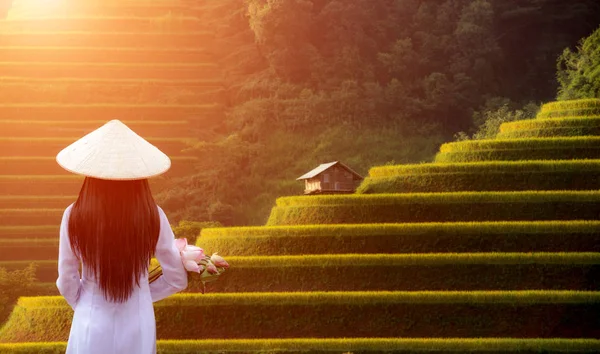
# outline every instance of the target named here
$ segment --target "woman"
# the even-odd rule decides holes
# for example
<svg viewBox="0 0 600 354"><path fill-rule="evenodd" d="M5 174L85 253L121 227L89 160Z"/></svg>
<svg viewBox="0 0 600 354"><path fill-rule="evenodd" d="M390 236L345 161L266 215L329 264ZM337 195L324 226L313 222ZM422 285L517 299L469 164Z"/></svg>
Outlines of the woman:
<svg viewBox="0 0 600 354"><path fill-rule="evenodd" d="M86 176L77 200L66 208L61 221L57 287L74 312L66 354L79 353L84 354L105 353L150 354L156 352L156 330L153 303L187 287L187 272L183 266L167 216L153 199L147 178L163 173L170 168L170 159L158 149L139 136L118 120L113 120L64 149L57 155L57 163L69 171ZM148 265L153 254L162 265L163 275L152 283L148 283ZM82 277L78 271L82 263Z"/></svg>

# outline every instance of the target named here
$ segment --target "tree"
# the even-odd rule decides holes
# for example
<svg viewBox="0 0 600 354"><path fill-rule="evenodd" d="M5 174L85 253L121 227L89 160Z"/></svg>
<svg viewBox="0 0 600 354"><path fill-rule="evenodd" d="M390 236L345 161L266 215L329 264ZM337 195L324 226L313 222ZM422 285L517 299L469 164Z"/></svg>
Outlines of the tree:
<svg viewBox="0 0 600 354"><path fill-rule="evenodd" d="M430 159L440 144L462 129L475 138L493 137L502 122L529 117L533 111L526 109L525 103L551 101L557 92L556 59L565 47L573 45L597 27L600 16L600 1L593 0L246 0L238 2L241 11L231 9L229 18L219 19L219 27L235 35L236 51L255 53L262 65L240 71L240 64L224 61L222 68L228 77L235 77L235 83L228 88L230 106L218 134L194 147L198 160L194 174L178 181L157 199L168 209L173 220L216 220L229 225L263 223L277 196L302 192L295 178L321 162L340 159L365 172L372 166L393 160L399 163L418 162ZM241 24L239 12L246 14ZM510 104L503 108L504 98Z"/></svg>
<svg viewBox="0 0 600 354"><path fill-rule="evenodd" d="M202 222L191 221L185 220L181 220L178 225L173 227L173 232L177 238L185 237L190 245L194 245L197 239L201 232L205 228L211 228L220 227L224 226L221 223L212 221Z"/></svg>
<svg viewBox="0 0 600 354"><path fill-rule="evenodd" d="M254 0L249 3L248 11L250 15L250 26L254 33L257 44L262 48L263 53L277 74L291 81L300 81L310 75L311 64L314 59L315 51L308 37L312 19L312 2L308 0L270 0L264 1Z"/></svg>
<svg viewBox="0 0 600 354"><path fill-rule="evenodd" d="M457 141L466 140L494 139L500 130L500 126L504 123L520 120L531 119L535 117L539 108L535 103L530 102L521 107L505 98L497 97L487 101L484 106L473 114L474 131L471 137L466 132L460 132L454 135Z"/></svg>
<svg viewBox="0 0 600 354"><path fill-rule="evenodd" d="M37 267L36 263L31 263L28 267L21 270L8 271L4 268L0 268L0 323L4 322L10 313L18 297L28 295L32 288L36 280L35 276Z"/></svg>
<svg viewBox="0 0 600 354"><path fill-rule="evenodd" d="M588 98L600 98L600 27L588 37L581 40L576 52L574 52L567 47L557 61L557 78L560 85L557 98L561 100Z"/></svg>

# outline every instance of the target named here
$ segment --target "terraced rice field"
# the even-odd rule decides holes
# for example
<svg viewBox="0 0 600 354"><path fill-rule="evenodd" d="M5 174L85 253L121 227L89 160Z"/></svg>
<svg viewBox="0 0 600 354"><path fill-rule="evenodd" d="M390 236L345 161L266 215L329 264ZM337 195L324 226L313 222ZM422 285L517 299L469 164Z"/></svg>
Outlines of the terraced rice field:
<svg viewBox="0 0 600 354"><path fill-rule="evenodd" d="M41 295L56 295L56 270L58 227L63 210L77 198L84 177L68 173L57 165L54 157L61 149L112 119L119 119L171 157L172 167L167 173L149 181L155 193L161 190L169 179L191 173L198 158L187 149L211 134L211 130L222 124L225 99L223 77L215 52L215 28L206 21L207 11L219 8L213 5L185 11L186 7L157 3L77 5L43 18L33 18L15 0L15 7L7 20L0 20L0 216L0 267L13 270L23 268L32 262L38 263L36 292ZM50 346L30 346L31 352L42 353ZM0 352L19 352L18 348L2 346ZM17 245L30 244L30 253Z"/></svg>
<svg viewBox="0 0 600 354"><path fill-rule="evenodd" d="M593 353L600 350L600 345L594 340L560 339L451 339L437 338L433 339L425 338L420 339L392 338L381 339L367 338L321 339L317 338L305 339L289 338L291 339L258 339L240 340L236 339L220 340L158 340L158 353L201 353L218 348L223 351L235 353L262 352L288 352L309 351L313 353L326 353L351 351L352 352L377 352L426 353L430 352L441 353L475 353L482 352L489 353L534 352L553 353L566 352ZM0 344L0 353L30 353L39 348L39 344L32 343ZM51 353L64 352L66 348L66 343L47 343L44 347L44 353Z"/></svg>
<svg viewBox="0 0 600 354"><path fill-rule="evenodd" d="M445 163L458 162L493 161L545 160L600 159L600 136L584 136L543 138L531 139L519 139L467 141L443 144L435 158L435 162Z"/></svg>
<svg viewBox="0 0 600 354"><path fill-rule="evenodd" d="M224 91L221 72L214 54L214 30L206 21L207 12L216 6L191 9L173 2L135 3L126 5L115 3L75 5L64 7L49 3L43 13L37 12L25 1L15 1L13 9L6 20L0 22L0 243L21 238L55 240L61 211L76 199L84 177L67 173L55 163L55 156L61 149L112 119L119 119L171 157L173 167L166 174L150 181L153 191L158 192L168 180L191 172L197 158L188 149L221 123L223 115ZM29 255L17 252L6 243L0 254L0 262L15 260L46 260L56 256L56 243L50 243Z"/></svg>
<svg viewBox="0 0 600 354"><path fill-rule="evenodd" d="M134 32L88 32L84 31L42 32L30 32L18 31L20 32L7 33L0 37L0 46L6 47L17 46L21 47L42 46L79 47L86 47L93 46L99 48L113 48L117 47L138 48L169 48L176 49L180 47L198 46L201 43L206 43L212 39L212 34L209 32L168 33L159 31L138 33Z"/></svg>
<svg viewBox="0 0 600 354"><path fill-rule="evenodd" d="M193 353L227 351L239 353L311 352L318 353L447 352L524 353L600 353L600 277L600 206L597 114L600 100L545 104L538 119L504 124L498 140L443 144L434 164L374 167L356 195L279 198L267 226L204 229L196 244L226 256L232 267L219 281L208 285L208 294L200 294L198 280L192 280L186 293L176 295L155 304L159 353ZM185 79L181 71L219 62L209 54L216 43L208 19L218 18L219 8L208 0L195 7L180 6L173 0L152 3L81 5L60 11L76 19L9 20L0 24L0 58L7 58L0 72L0 92L9 95L0 99L0 145L6 146L0 158L0 268L19 269L36 260L39 295L56 295L56 250L60 217L77 193L83 177L69 175L56 166L53 150L119 114L122 120L166 150L172 151L174 176L190 172L195 157L177 153L187 138L197 138L202 132L193 129L213 122L222 111L218 71ZM73 311L60 296L22 297L0 333L0 353L52 353L64 350ZM184 20L164 19L165 9L171 9ZM25 76L16 63L36 63ZM111 54L101 59L95 55L104 49ZM68 63L76 63L70 77ZM5 153L10 149L29 153Z"/></svg>
<svg viewBox="0 0 600 354"><path fill-rule="evenodd" d="M505 340L509 337L523 345L530 340L551 339L589 340L584 348L541 348L501 348L488 344L489 352L558 352L597 351L600 323L597 319L600 309L591 297L567 309L559 298L537 298L527 305L513 303L512 309L498 307L498 302L479 302L478 296L499 296L504 299L522 299L523 294L549 295L557 291L575 301L575 294L597 296L599 267L597 260L600 231L598 160L595 155L599 137L594 132L597 121L596 115L572 117L549 108L592 110L600 101L576 101L544 106L538 119L504 124L500 131L515 133L508 139L500 133L499 139L445 144L432 164L373 167L355 196L279 197L266 227L206 229L198 240L199 246L220 251L238 265L214 288L221 291L266 290L278 288L282 291L367 291L380 294L409 294L423 302L425 297L448 300L456 296L469 296L469 306L453 312L458 303L438 303L433 310L420 302L401 309L383 306L391 315L385 318L389 335L397 337L453 337L464 343L474 336L479 344L489 340ZM243 282L255 269L261 269L267 288ZM452 348L450 339L443 339L443 348L430 347L424 350L464 352L481 348ZM373 317L385 316L380 311L368 308ZM423 317L428 324L424 332L419 332ZM319 264L310 273L304 269L311 264ZM504 326L510 323L518 331L511 332ZM530 133L535 129L552 131L538 134ZM389 350L417 350L407 346ZM452 322L452 330L447 331L446 320ZM532 308L550 306L537 313ZM295 279L295 284L289 286L287 279ZM573 128L584 127L579 135ZM332 311L331 316L337 319L340 315ZM441 317L429 317L430 312Z"/></svg>
<svg viewBox="0 0 600 354"><path fill-rule="evenodd" d="M497 335L514 338L540 337L547 338L560 333L566 338L591 337L597 334L597 329L593 328L600 300L597 292L575 291L398 291L383 291L369 292L355 291L333 292L252 292L217 294L185 294L171 297L155 305L158 337L185 340L197 339L199 332L205 338L286 338L303 337L307 338L340 337L458 337L465 334L470 337ZM60 341L67 336L73 311L62 297L20 298L9 324L15 327L28 326L31 331L4 333L4 338L13 341ZM239 316L221 316L225 312L235 313ZM215 319L210 321L197 321L201 317ZM277 323L276 327L264 323ZM329 320L321 320L325 314Z"/></svg>
<svg viewBox="0 0 600 354"><path fill-rule="evenodd" d="M591 116L589 117L555 118L528 120L512 122L503 124L497 138L509 139L512 138L538 137L575 136L596 136L600 135L600 116Z"/></svg>
<svg viewBox="0 0 600 354"><path fill-rule="evenodd" d="M523 191L540 189L545 190L591 190L596 189L600 170L600 165L597 160L536 160L532 161L514 161L506 162L488 161L484 162L423 164L395 166L384 166L372 168L368 178L359 188L357 193L377 193L392 190L405 193L459 191Z"/></svg>

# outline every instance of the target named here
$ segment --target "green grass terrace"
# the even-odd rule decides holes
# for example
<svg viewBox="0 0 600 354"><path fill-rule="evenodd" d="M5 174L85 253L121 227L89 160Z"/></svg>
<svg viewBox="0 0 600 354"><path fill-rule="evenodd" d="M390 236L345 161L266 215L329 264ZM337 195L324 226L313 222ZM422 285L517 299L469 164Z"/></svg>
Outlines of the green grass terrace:
<svg viewBox="0 0 600 354"><path fill-rule="evenodd" d="M182 79L186 80L218 77L220 73L218 64L212 62L196 63L124 63L78 63L36 62L0 62L0 76L11 76L39 78L65 77L72 78L107 78L130 79L158 79L169 80Z"/></svg>
<svg viewBox="0 0 600 354"><path fill-rule="evenodd" d="M562 137L573 136L596 136L600 135L600 117L596 116L592 117L575 117L526 120L504 123L500 127L500 131L495 138L499 139L536 138Z"/></svg>
<svg viewBox="0 0 600 354"><path fill-rule="evenodd" d="M436 156L434 161L440 163L506 160L550 160L573 159L600 159L600 137L590 136L580 137L540 138L533 139L477 140L472 140L442 144L440 151Z"/></svg>
<svg viewBox="0 0 600 354"><path fill-rule="evenodd" d="M484 221L586 220L597 220L600 212L600 191L528 191L524 192L472 192L392 194L284 197L278 198L266 225L290 225L358 223L423 222Z"/></svg>
<svg viewBox="0 0 600 354"><path fill-rule="evenodd" d="M138 0L122 2L111 0L106 0L102 1L94 0L90 0L83 2L65 3L52 3L46 4L45 11L28 11L27 7L18 7L14 10L16 14L11 13L10 18L15 19L73 18L98 17L102 18L119 17L165 18L174 17L187 17L206 18L231 7L231 2L204 2L190 3L184 0Z"/></svg>
<svg viewBox="0 0 600 354"><path fill-rule="evenodd" d="M8 208L0 209L0 222L4 225L16 226L35 225L50 225L54 223L59 223L66 207L76 200L76 197L62 196L45 196L40 198L22 197L7 197L6 200L18 202L22 208ZM40 200L38 205L51 205L56 208L34 208L38 199Z"/></svg>
<svg viewBox="0 0 600 354"><path fill-rule="evenodd" d="M214 293L257 292L341 291L367 291L482 290L595 290L599 285L600 253L438 253L416 254L355 254L276 256L228 256L231 267L217 282L207 284L207 292ZM1 242L0 266L10 270L23 269L31 263L37 263L37 279L41 282L38 295L49 294L58 295L55 284L57 277L57 244L48 240L28 241ZM198 278L192 275L186 292L202 292L202 286ZM17 259L41 259L37 261L10 260ZM256 274L260 274L260 281L256 281Z"/></svg>
<svg viewBox="0 0 600 354"><path fill-rule="evenodd" d="M136 17L114 16L92 16L60 17L32 18L14 19L10 18L4 21L0 22L0 31L5 33L8 32L42 32L46 31L55 32L81 31L100 32L120 32L124 31L147 32L151 32L162 31L167 32L174 31L181 32L202 30L205 26L202 20L192 16L172 15L164 14L166 15L153 17L142 16Z"/></svg>
<svg viewBox="0 0 600 354"><path fill-rule="evenodd" d="M66 31L59 32L55 31L33 32L8 32L4 31L0 37L0 47L19 46L88 47L106 48L123 47L137 48L156 47L170 48L189 47L196 47L200 44L210 45L214 38L214 32L210 31L180 32L168 32L164 31L146 32L133 32L129 31L121 32Z"/></svg>
<svg viewBox="0 0 600 354"><path fill-rule="evenodd" d="M157 340L157 352L161 354L174 353L213 353L217 351L225 351L229 353L304 353L308 351L315 354L322 353L356 352L365 353L380 353L384 352L405 353L484 353L488 354L497 353L595 353L600 351L600 341L595 339L526 339L504 338L481 338L477 339L465 338L291 338L287 339L238 339L188 340ZM42 342L40 343L28 343L0 344L0 353L31 354L52 354L63 353L66 349L66 342Z"/></svg>
<svg viewBox="0 0 600 354"><path fill-rule="evenodd" d="M600 245L597 241L597 236L600 231L600 221L537 221L416 223L307 225L252 227L211 228L203 229L197 241L197 245L205 249L227 256L327 254L344 254L348 253L365 254L388 253L491 252L600 252ZM0 227L0 235L5 233L11 235L11 228L4 231ZM21 230L25 236L26 229Z"/></svg>
<svg viewBox="0 0 600 354"><path fill-rule="evenodd" d="M224 4L220 2L213 3L207 2L192 5L186 1L176 0L140 0L121 2L110 0L103 1L94 1L76 2L68 3L68 6L57 4L49 5L51 9L59 10L58 13L65 17L78 17L94 15L97 17L163 17L168 16L189 17L191 16L200 18L206 15L207 10L215 11ZM53 14L50 10L45 16L50 16Z"/></svg>
<svg viewBox="0 0 600 354"><path fill-rule="evenodd" d="M157 339L196 339L200 332L205 339L281 338L326 337L362 338L367 337L461 337L562 338L593 338L598 335L599 327L600 294L596 292L576 291L398 291L354 292L301 292L202 294L179 294L156 303ZM8 321L0 331L0 340L7 342L36 342L63 341L67 340L73 312L62 297L21 297ZM237 316L222 316L223 313L235 313ZM199 317L212 319L210 321L198 321Z"/></svg>
<svg viewBox="0 0 600 354"><path fill-rule="evenodd" d="M539 190L595 190L600 188L600 160L541 160L539 161L495 161L459 163L412 164L389 166L380 166L371 168L368 176L357 189L357 193L394 193L472 191L516 191Z"/></svg>
<svg viewBox="0 0 600 354"><path fill-rule="evenodd" d="M191 125L213 125L221 122L223 117L222 105L216 104L186 105L159 104L68 104L46 103L48 104L6 104L0 105L0 113L5 120L63 120L68 117L73 117L79 120L101 120L107 117L121 117L125 120L148 120L163 121L184 119L189 121Z"/></svg>
<svg viewBox="0 0 600 354"><path fill-rule="evenodd" d="M217 351L225 351L229 353L304 353L308 350L312 353L330 353L349 352L372 353L392 352L397 353L484 353L533 353L537 352L550 353L595 353L600 351L600 341L593 339L525 339L503 338L481 338L477 339L463 338L291 338L287 339L239 339L189 340L157 340L157 352L161 354L174 353L213 353ZM0 353L31 354L50 354L63 353L66 349L66 342L42 343L28 343L0 344Z"/></svg>
<svg viewBox="0 0 600 354"><path fill-rule="evenodd" d="M547 103L542 106L536 118L546 119L544 118L556 118L578 116L596 116L600 115L600 99L581 99L579 100L575 100L559 101Z"/></svg>
<svg viewBox="0 0 600 354"><path fill-rule="evenodd" d="M52 225L30 226L10 226L2 225L0 228L0 238L4 240L11 239L22 239L20 240L43 238L56 238L58 234L60 225Z"/></svg>
<svg viewBox="0 0 600 354"><path fill-rule="evenodd" d="M177 81L164 81L160 82L140 80L135 83L133 79L128 83L121 84L117 82L97 83L83 81L63 84L47 82L17 83L3 83L0 79L0 103L17 104L37 103L41 102L71 104L142 104L193 105L211 103L221 103L225 101L224 88L211 81L192 81L180 86Z"/></svg>
<svg viewBox="0 0 600 354"><path fill-rule="evenodd" d="M95 129L105 124L106 120L57 120L0 120L0 135L7 137L16 137L20 136L37 137L69 138L75 136L83 136ZM121 121L141 136L178 136L188 138L194 137L191 130L191 122L184 120L167 120L163 121L155 120L127 120L123 119ZM36 130L31 129L33 124Z"/></svg>
<svg viewBox="0 0 600 354"><path fill-rule="evenodd" d="M56 208L65 208L77 199L78 195L74 194L75 195L48 195L26 196L18 195L10 196L0 196L0 212L8 210L26 210L37 207L41 210L53 210ZM42 208L48 208L46 209L40 209Z"/></svg>
<svg viewBox="0 0 600 354"><path fill-rule="evenodd" d="M168 63L173 61L182 63L205 62L213 59L213 53L207 49L199 48L175 48L153 47L142 48L120 47L113 48L109 47L75 47L43 46L9 46L5 47L0 47L0 53L2 53L2 60L9 62L36 62L40 61L47 62L71 62L106 63L110 62L131 63L147 62L149 58L156 63Z"/></svg>

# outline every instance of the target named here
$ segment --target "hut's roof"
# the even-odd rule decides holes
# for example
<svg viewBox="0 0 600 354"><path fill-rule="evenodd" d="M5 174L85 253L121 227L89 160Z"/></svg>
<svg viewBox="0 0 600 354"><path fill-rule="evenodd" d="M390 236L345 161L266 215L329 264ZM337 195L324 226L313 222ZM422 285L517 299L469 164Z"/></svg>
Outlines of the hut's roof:
<svg viewBox="0 0 600 354"><path fill-rule="evenodd" d="M353 174L357 177L361 179L363 179L363 177L349 167L338 161L333 161L335 162L325 163L320 165L314 169L305 174L298 178L297 179L297 180L301 180L308 179L315 177L330 168L338 164Z"/></svg>

